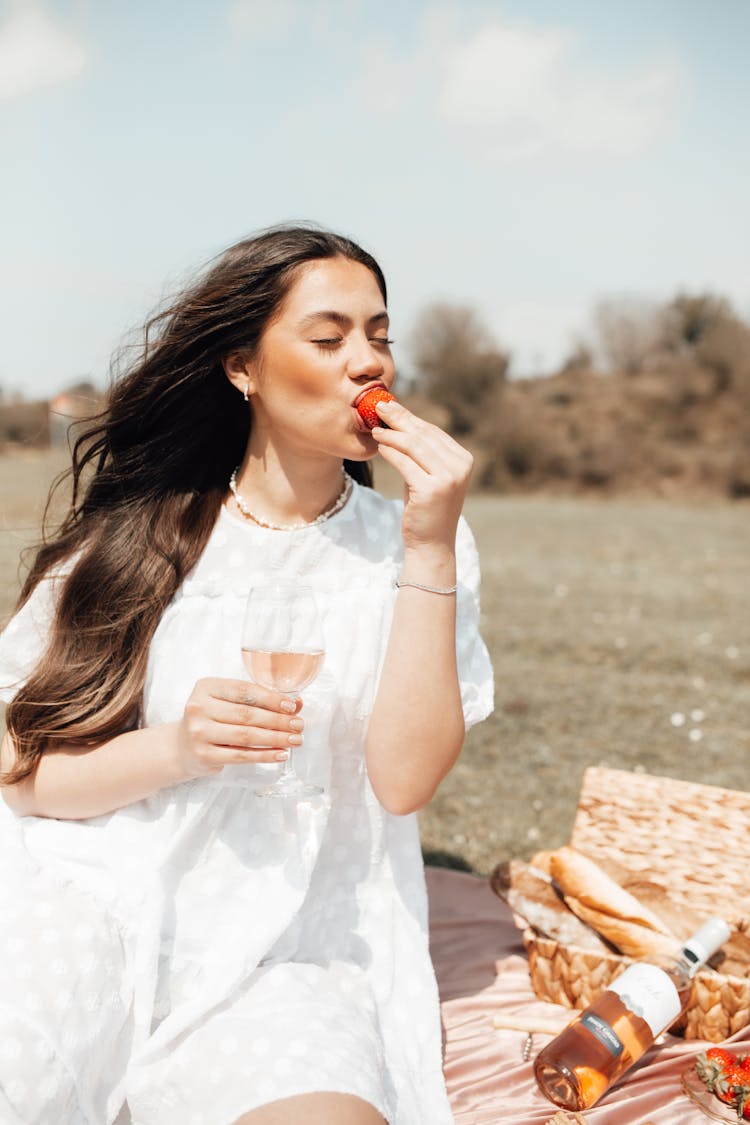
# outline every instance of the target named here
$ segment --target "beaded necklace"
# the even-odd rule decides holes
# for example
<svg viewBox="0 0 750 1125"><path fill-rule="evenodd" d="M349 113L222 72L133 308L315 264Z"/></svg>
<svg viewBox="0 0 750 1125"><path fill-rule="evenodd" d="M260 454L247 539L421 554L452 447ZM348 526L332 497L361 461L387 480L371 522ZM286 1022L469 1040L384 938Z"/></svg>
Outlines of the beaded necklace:
<svg viewBox="0 0 750 1125"><path fill-rule="evenodd" d="M236 502L239 509L244 516L259 526L267 529L279 531L294 531L312 527L329 519L342 509L348 500L352 490L353 482L352 478L343 470L343 479L341 491L333 504L313 520L287 525L276 524L266 520L252 512L237 487L237 474L240 466L238 465L233 472L229 481L229 488Z"/></svg>

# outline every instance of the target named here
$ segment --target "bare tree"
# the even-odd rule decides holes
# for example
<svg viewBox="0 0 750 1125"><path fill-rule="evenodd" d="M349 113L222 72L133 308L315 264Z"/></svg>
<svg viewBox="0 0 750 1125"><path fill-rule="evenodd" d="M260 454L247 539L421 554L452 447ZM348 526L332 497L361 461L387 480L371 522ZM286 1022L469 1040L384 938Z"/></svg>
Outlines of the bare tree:
<svg viewBox="0 0 750 1125"><path fill-rule="evenodd" d="M594 311L594 321L599 344L610 372L636 374L643 370L649 358L662 347L663 326L659 308L653 303L640 298L625 297L617 299L610 299L599 302Z"/></svg>
<svg viewBox="0 0 750 1125"><path fill-rule="evenodd" d="M622 297L601 302L595 307L594 316L599 345L602 349L609 370L635 376L644 369L650 356L661 347L662 328L658 305L637 297Z"/></svg>
<svg viewBox="0 0 750 1125"><path fill-rule="evenodd" d="M499 348L488 329L476 311L470 307L443 303L435 303L422 310L411 335L411 353L415 368L415 381L417 388L427 393L449 411L451 432L460 435L473 431L483 411L499 392L506 378L510 355Z"/></svg>
<svg viewBox="0 0 750 1125"><path fill-rule="evenodd" d="M662 311L662 319L665 343L677 352L692 351L713 330L721 323L729 319L734 319L730 306L724 298L708 293L693 295L680 292L674 299L666 304Z"/></svg>
<svg viewBox="0 0 750 1125"><path fill-rule="evenodd" d="M713 323L706 331L696 346L695 355L699 364L713 373L715 382L715 389L719 393L731 388L741 396L745 405L745 411L750 404L750 327L731 314Z"/></svg>
<svg viewBox="0 0 750 1125"><path fill-rule="evenodd" d="M594 368L594 356L592 350L587 344L582 341L577 341L571 350L562 362L559 369L560 373L578 373L591 372Z"/></svg>

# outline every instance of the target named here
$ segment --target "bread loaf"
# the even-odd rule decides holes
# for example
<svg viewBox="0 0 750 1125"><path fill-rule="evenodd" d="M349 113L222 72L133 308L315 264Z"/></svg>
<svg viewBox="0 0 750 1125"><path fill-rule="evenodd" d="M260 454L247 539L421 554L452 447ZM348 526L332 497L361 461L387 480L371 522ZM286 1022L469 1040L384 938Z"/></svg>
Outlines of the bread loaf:
<svg viewBox="0 0 750 1125"><path fill-rule="evenodd" d="M565 904L555 890L551 878L544 872L534 866L514 859L497 865L490 878L492 889L514 912L540 933L567 945L598 952L607 952L608 948L595 932L578 918Z"/></svg>
<svg viewBox="0 0 750 1125"><path fill-rule="evenodd" d="M539 852L530 863L513 860L498 864L490 877L492 889L524 923L531 926L539 933L564 945L598 953L615 951L634 958L676 953L682 941L705 920L701 914L673 901L666 887L616 864L607 864L607 870L569 845L553 851ZM750 919L742 918L731 937L709 964L724 973L744 977L750 976Z"/></svg>
<svg viewBox="0 0 750 1125"><path fill-rule="evenodd" d="M734 931L718 953L711 960L709 964L723 974L745 978L750 977L750 937L747 932L739 929ZM740 925L744 924L742 919Z"/></svg>
<svg viewBox="0 0 750 1125"><path fill-rule="evenodd" d="M679 948L681 935L676 935L659 916L613 880L595 863L582 853L571 847L565 846L553 852L550 858L551 875L560 887L566 903L578 917L592 927L623 954L636 958L663 954L672 955Z"/></svg>

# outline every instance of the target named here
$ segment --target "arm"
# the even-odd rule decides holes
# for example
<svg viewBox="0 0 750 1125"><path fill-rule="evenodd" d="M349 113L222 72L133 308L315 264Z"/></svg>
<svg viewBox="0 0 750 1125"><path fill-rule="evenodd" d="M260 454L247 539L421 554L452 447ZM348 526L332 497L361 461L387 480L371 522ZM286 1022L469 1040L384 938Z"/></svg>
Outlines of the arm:
<svg viewBox="0 0 750 1125"><path fill-rule="evenodd" d="M108 813L146 797L163 788L222 770L225 764L284 761L288 754L284 747L301 744L302 719L297 716L302 701L291 702L283 695L240 680L207 679L197 682L180 721L124 733L93 749L65 748L43 754L33 774L22 782L1 789L6 803L19 816L31 815L61 819L82 819ZM7 735L0 751L3 773L12 768L16 751Z"/></svg>
<svg viewBox="0 0 750 1125"><path fill-rule="evenodd" d="M425 806L460 754L465 731L456 663L456 598L402 586L398 595L381 677L369 725L366 752L368 772L375 794L388 810L402 815ZM419 419L395 402L377 405L390 429L378 428L372 431L381 453L404 477L406 493L403 524L404 562L401 579L444 588L456 583L455 539L457 526L472 467L471 455L439 429Z"/></svg>

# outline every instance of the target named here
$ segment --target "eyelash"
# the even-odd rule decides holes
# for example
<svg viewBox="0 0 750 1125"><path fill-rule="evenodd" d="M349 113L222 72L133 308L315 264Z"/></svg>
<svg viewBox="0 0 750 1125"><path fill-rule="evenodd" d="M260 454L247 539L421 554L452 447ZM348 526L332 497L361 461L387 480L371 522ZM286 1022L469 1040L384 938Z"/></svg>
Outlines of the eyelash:
<svg viewBox="0 0 750 1125"><path fill-rule="evenodd" d="M321 339L311 341L318 346L321 350L328 351L332 350L340 345L343 341L338 338L332 338L328 339ZM371 343L383 346L389 346L393 344L395 340L388 338L384 339L378 338L372 338Z"/></svg>

